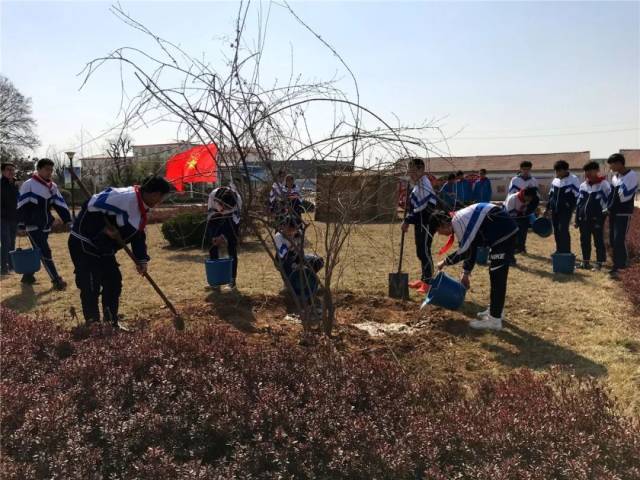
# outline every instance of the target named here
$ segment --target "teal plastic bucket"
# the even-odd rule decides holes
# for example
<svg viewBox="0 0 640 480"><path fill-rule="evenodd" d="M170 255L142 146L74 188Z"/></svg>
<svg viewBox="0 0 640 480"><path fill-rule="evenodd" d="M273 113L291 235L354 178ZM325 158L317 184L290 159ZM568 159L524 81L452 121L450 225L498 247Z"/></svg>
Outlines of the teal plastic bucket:
<svg viewBox="0 0 640 480"><path fill-rule="evenodd" d="M476 259L476 263L480 265L486 265L488 261L489 251L490 253L490 248L488 247L478 247L477 250Z"/></svg>
<svg viewBox="0 0 640 480"><path fill-rule="evenodd" d="M463 303L466 293L466 288L460 282L449 276L445 272L440 272L433 279L426 298L422 306L429 304L438 306L452 310L458 310Z"/></svg>
<svg viewBox="0 0 640 480"><path fill-rule="evenodd" d="M311 298L316 292L318 288L318 279L316 274L311 268L306 267L301 271L297 269L289 274L288 279L296 295L297 296L306 299Z"/></svg>
<svg viewBox="0 0 640 480"><path fill-rule="evenodd" d="M553 273L574 274L575 264L575 255L571 253L554 253L552 255Z"/></svg>
<svg viewBox="0 0 640 480"><path fill-rule="evenodd" d="M41 258L40 250L38 248L24 249L19 248L9 253L11 262L13 266L14 271L19 274L32 274L40 270Z"/></svg>
<svg viewBox="0 0 640 480"><path fill-rule="evenodd" d="M232 282L232 269L233 261L231 258L213 259L206 260L205 264L205 268L207 281L210 286L217 286L229 284Z"/></svg>
<svg viewBox="0 0 640 480"><path fill-rule="evenodd" d="M533 231L538 235L544 238L548 237L552 234L553 230L552 221L545 217L537 217L533 224Z"/></svg>

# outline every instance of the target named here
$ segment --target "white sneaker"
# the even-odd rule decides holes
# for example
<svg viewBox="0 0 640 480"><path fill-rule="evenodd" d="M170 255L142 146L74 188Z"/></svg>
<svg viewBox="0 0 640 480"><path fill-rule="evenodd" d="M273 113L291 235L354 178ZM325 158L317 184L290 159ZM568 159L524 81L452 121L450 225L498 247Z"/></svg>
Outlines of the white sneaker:
<svg viewBox="0 0 640 480"><path fill-rule="evenodd" d="M481 319L485 318L489 316L490 316L490 308L488 308L485 310L477 313L477 317ZM503 309L501 316L501 318L504 318L504 311Z"/></svg>
<svg viewBox="0 0 640 480"><path fill-rule="evenodd" d="M502 319L493 317L489 315L480 320L474 320L469 323L470 327L474 329L499 330L503 329L502 328Z"/></svg>

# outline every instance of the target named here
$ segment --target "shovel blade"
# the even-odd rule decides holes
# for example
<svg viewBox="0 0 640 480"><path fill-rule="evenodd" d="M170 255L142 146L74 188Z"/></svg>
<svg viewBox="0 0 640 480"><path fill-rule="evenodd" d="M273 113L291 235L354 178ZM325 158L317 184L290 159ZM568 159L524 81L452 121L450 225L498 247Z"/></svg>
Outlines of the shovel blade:
<svg viewBox="0 0 640 480"><path fill-rule="evenodd" d="M389 289L389 297L399 299L407 300L409 297L409 290L408 285L409 279L407 273L390 273L388 277Z"/></svg>

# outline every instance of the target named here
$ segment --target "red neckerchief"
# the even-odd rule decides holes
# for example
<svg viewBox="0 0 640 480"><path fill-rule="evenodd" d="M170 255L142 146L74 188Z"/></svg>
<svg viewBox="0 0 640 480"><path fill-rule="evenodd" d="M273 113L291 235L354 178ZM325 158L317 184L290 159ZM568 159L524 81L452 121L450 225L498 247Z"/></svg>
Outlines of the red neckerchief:
<svg viewBox="0 0 640 480"><path fill-rule="evenodd" d="M522 203L524 203L524 193L525 193L524 189L521 189L517 194L517 196L518 200Z"/></svg>
<svg viewBox="0 0 640 480"><path fill-rule="evenodd" d="M446 253L451 247L453 245L454 241L455 238L454 233L451 233L448 238L447 243L439 250L438 255L442 255ZM453 218L455 214L454 212L449 212L450 217Z"/></svg>
<svg viewBox="0 0 640 480"><path fill-rule="evenodd" d="M48 182L41 177L37 174L32 174L32 179L45 186L51 191L53 189L54 185L53 181L48 181Z"/></svg>
<svg viewBox="0 0 640 480"><path fill-rule="evenodd" d="M147 223L147 210L141 195L140 188L138 185L135 185L134 188L139 209L141 214L141 218L138 230L142 232L145 228Z"/></svg>
<svg viewBox="0 0 640 480"><path fill-rule="evenodd" d="M602 181L606 179L606 177L600 176L598 176L596 180L592 181L591 180L587 180L587 182L589 185L593 185L601 183Z"/></svg>

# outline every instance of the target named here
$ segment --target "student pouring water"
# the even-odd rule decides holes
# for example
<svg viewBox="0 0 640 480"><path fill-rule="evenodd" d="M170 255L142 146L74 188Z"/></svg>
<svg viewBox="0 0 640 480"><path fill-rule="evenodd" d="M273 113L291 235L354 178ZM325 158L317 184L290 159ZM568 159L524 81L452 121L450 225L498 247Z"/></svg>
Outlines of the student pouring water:
<svg viewBox="0 0 640 480"><path fill-rule="evenodd" d="M479 320L470 321L470 326L475 329L501 330L502 325L508 274L510 262L513 257L518 226L503 208L489 203L479 203L462 209L451 215L441 212L435 213L433 217L438 233L450 236L446 246L439 251L442 255L452 246L455 237L459 242L458 249L443 260L436 266L440 270L464 260L461 282L466 288L470 288L470 276L476 262L477 249L482 246L491 248L489 271L491 288L490 293L490 305L488 309L478 314Z"/></svg>

